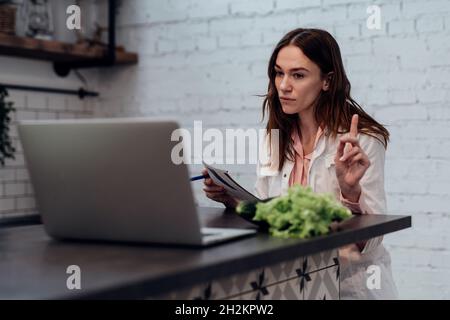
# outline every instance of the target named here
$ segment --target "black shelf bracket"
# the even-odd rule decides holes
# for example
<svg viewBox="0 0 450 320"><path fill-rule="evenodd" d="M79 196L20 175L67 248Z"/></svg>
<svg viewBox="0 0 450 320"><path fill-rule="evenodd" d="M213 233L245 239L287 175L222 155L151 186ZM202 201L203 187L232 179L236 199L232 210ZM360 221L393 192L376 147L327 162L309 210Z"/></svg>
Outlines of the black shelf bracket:
<svg viewBox="0 0 450 320"><path fill-rule="evenodd" d="M69 74L72 69L86 68L99 67L106 67L114 65L116 61L116 53L115 49L116 45L115 32L115 27L116 23L115 20L116 0L108 0L108 47L106 55L104 57L96 59L83 60L66 62L54 62L53 67L56 74L61 77L65 77Z"/></svg>

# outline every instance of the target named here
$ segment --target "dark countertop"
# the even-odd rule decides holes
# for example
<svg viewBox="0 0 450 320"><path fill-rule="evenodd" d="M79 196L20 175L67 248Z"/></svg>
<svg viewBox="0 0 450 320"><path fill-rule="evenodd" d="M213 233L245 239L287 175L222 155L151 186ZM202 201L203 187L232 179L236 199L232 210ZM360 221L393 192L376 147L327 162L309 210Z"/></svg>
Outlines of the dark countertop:
<svg viewBox="0 0 450 320"><path fill-rule="evenodd" d="M355 216L340 224L339 230L329 235L306 240L294 239L278 239L261 234L202 249L198 248L161 245L107 243L103 242L55 241L48 237L41 225L14 227L0 229L0 299L131 298L137 298L154 294L252 269L269 265L296 257L305 256L411 227L411 217L394 215L365 215ZM205 226L216 227L237 227L248 228L253 226L234 214L224 214L224 210L219 208L200 208L202 220ZM81 290L67 290L66 281L69 276L66 272L68 265L78 265L81 269Z"/></svg>

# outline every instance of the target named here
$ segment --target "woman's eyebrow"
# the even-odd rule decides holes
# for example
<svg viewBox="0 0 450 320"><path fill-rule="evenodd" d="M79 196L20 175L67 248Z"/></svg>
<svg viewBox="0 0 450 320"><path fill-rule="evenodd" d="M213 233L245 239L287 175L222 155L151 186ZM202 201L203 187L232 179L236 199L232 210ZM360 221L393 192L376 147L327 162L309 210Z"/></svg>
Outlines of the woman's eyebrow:
<svg viewBox="0 0 450 320"><path fill-rule="evenodd" d="M303 67L299 67L297 68L293 68L288 71L294 72L297 71L305 71L309 72L309 70ZM276 63L275 67L281 70L283 69L278 65Z"/></svg>

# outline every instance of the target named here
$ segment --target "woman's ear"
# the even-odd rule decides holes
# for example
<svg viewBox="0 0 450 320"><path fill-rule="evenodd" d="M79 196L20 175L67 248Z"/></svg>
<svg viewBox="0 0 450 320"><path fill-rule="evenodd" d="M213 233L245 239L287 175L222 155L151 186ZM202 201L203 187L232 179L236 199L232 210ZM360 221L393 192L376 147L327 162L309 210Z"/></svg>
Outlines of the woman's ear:
<svg viewBox="0 0 450 320"><path fill-rule="evenodd" d="M322 90L324 91L328 91L330 86L331 80L334 73L335 72L329 72L326 76L323 82Z"/></svg>

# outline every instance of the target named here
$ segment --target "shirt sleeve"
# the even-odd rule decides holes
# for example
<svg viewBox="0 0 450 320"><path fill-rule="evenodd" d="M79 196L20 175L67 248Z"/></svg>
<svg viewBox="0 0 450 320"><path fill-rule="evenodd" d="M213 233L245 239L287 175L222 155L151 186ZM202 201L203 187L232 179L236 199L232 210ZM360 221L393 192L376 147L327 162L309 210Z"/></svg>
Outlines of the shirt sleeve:
<svg viewBox="0 0 450 320"><path fill-rule="evenodd" d="M268 198L268 184L267 177L262 177L257 175L255 186L254 185L255 195L260 199L264 199Z"/></svg>
<svg viewBox="0 0 450 320"><path fill-rule="evenodd" d="M260 151L258 157L256 168L256 181L254 187L255 195L261 199L265 199L269 197L269 176L277 175L278 162L272 163L272 159L270 151L269 142L269 136L265 135L263 140L262 138L259 145ZM260 161L266 161L270 159L270 165L269 168L266 164L264 167ZM262 155L265 155L265 157L261 158Z"/></svg>
<svg viewBox="0 0 450 320"><path fill-rule="evenodd" d="M349 200L342 195L342 193L340 193L340 202L346 207L354 213L362 213L361 207L358 199L358 202L353 202Z"/></svg>

